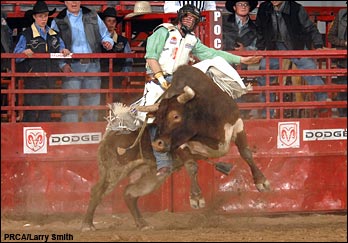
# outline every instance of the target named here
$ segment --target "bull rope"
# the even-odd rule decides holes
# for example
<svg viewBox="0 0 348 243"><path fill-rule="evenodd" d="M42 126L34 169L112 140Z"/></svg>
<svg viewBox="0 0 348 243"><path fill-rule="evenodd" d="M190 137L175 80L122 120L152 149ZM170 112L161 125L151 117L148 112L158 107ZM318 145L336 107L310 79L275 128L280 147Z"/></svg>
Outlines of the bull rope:
<svg viewBox="0 0 348 243"><path fill-rule="evenodd" d="M148 116L146 115L145 121L144 121L140 131L139 132L137 137L133 144L127 148L125 149L128 150L135 147L137 143L139 143L140 140L142 136L144 131L147 124ZM165 94L166 94L168 90L169 89L165 90L162 94L155 102L155 104L159 102L162 98L164 95ZM141 144L139 144L141 156L143 158L141 150Z"/></svg>
<svg viewBox="0 0 348 243"><path fill-rule="evenodd" d="M139 152L142 159L143 159L143 155L140 141L148 121L148 117L146 114L145 120L140 127L140 120L136 116L136 108L133 106L131 107L121 103L112 103L107 105L109 108L109 115L105 118L108 122L104 136L110 131L116 131L120 134L126 134L131 131L135 131L141 127L140 131L139 131L138 135L133 144L126 148L118 148L119 152L123 154L127 151L133 148L139 143ZM159 102L167 91L166 89L161 96L156 100L155 104Z"/></svg>

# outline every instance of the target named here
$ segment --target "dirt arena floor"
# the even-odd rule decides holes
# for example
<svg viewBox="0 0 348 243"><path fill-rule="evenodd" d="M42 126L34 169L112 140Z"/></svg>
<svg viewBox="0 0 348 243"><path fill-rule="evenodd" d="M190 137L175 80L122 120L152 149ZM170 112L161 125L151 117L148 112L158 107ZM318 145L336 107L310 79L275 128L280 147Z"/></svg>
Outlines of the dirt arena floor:
<svg viewBox="0 0 348 243"><path fill-rule="evenodd" d="M202 212L174 213L165 212L151 213L145 213L144 216L154 229L143 231L137 230L129 214L106 215L96 215L94 220L97 231L81 233L80 229L82 216L78 215L63 216L53 215L44 217L32 215L25 217L1 216L1 242L11 242L8 237L13 233L17 237L34 237L40 235L47 235L49 243L57 239L61 242L165 242L173 241L185 242L347 242L347 214L315 214L301 215L297 214L270 216L238 216L230 214L220 214L210 213ZM23 240L23 242L30 242L30 240Z"/></svg>

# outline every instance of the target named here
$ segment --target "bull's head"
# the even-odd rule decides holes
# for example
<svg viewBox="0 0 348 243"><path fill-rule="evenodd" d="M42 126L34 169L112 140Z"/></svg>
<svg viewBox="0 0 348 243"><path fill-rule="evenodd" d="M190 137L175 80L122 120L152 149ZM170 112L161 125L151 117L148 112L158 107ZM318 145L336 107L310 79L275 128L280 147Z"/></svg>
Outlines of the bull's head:
<svg viewBox="0 0 348 243"><path fill-rule="evenodd" d="M192 133L187 130L188 126L187 122L189 119L185 108L188 102L194 98L195 92L189 86L185 86L183 92L179 95L174 96L171 98L161 100L156 115L155 122L158 128L156 138L152 144L154 150L161 152L169 151L170 150L175 149L192 137L194 132L191 128Z"/></svg>

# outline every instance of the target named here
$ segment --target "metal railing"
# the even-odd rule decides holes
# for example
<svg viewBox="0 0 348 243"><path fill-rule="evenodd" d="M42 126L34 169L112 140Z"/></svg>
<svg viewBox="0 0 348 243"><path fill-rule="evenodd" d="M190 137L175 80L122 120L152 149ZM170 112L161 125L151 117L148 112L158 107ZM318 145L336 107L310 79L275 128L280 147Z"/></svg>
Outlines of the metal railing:
<svg viewBox="0 0 348 243"><path fill-rule="evenodd" d="M277 113L277 118L291 118L286 115L288 110L303 109L313 112L301 117L315 117L315 110L327 108L329 111L329 117L334 116L330 111L340 108L347 107L347 101L334 101L334 96L339 92L347 92L347 85L338 85L333 83L333 79L340 76L347 76L347 70L335 67L335 59L347 59L347 50L325 50L291 51L278 51L232 52L235 54L244 56L255 55L263 55L266 59L266 70L241 70L239 66L237 68L238 72L245 82L254 82L253 90L245 96L254 96L255 101L243 101L239 103L240 110L247 110L254 109L258 111L264 109L268 110L266 119L271 119L269 112L273 108ZM2 121L12 123L21 121L21 114L26 110L50 110L58 113L62 110L86 110L90 109L99 110L105 110L108 108L104 105L94 106L63 106L59 105L49 106L24 106L23 101L24 94L49 93L59 96L68 93L102 93L106 94L105 103L112 103L112 94L133 94L140 97L143 91L143 86L145 83L145 73L144 69L136 70L133 72L114 72L110 67L108 72L81 72L65 73L61 72L43 73L25 73L16 71L15 58L26 58L25 54L2 54L1 59L11 59L11 72L2 73L1 77L2 115ZM109 88L105 89L81 89L77 90L61 89L57 87L54 89L25 89L23 85L26 77L57 77L57 86L66 75L82 77L92 76L109 77ZM318 63L318 69L312 70L298 70L294 69L274 70L269 70L269 62L270 58L279 58L281 67L284 60L291 58L302 58L307 57L316 59ZM110 66L115 58L133 58L139 60L143 59L145 53L119 54L92 53L94 54L72 54L71 58L108 58ZM286 77L292 77L295 76L321 76L326 84L321 86L304 84L296 85L286 85L282 80ZM115 76L125 76L129 80L122 84L122 88L112 88L112 78ZM291 100L285 101L284 98L288 93L300 93L308 97L300 101L296 100ZM332 101L315 101L312 96L316 92L327 92L328 96ZM262 76L266 76L266 85L261 87L256 84L255 80ZM51 58L51 54L36 53L30 58ZM266 102L262 103L256 99L263 91L266 95ZM274 76L278 77L278 81L275 85L270 82L270 77ZM277 97L276 101L271 102L269 97L271 93L275 93ZM145 64L145 61L138 63L139 67Z"/></svg>

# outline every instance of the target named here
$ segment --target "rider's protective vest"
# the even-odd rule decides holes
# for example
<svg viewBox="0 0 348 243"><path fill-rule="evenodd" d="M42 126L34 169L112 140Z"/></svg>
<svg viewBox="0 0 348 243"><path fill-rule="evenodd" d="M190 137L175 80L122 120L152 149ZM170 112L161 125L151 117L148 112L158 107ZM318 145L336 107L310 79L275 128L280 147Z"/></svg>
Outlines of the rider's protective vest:
<svg viewBox="0 0 348 243"><path fill-rule="evenodd" d="M163 72L172 75L175 70L181 65L189 63L190 57L190 53L196 44L197 40L196 36L190 33L186 34L184 38L178 30L173 24L165 23L158 26L154 31L160 27L164 27L168 30L169 34L159 59L159 63Z"/></svg>

